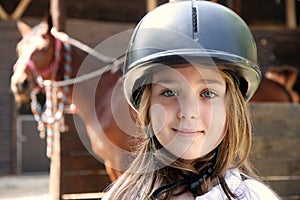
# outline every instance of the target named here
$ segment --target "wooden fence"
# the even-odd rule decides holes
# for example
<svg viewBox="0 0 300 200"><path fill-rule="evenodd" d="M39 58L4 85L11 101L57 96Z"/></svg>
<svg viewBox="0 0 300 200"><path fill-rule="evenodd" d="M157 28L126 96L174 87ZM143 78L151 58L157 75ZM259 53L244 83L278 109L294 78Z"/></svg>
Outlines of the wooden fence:
<svg viewBox="0 0 300 200"><path fill-rule="evenodd" d="M285 200L300 199L300 109L300 105L286 104L260 103L250 103L250 111L252 116L254 131L252 151L250 157L252 162L258 171L265 179L267 184ZM101 196L101 192L110 182L101 162L94 158L86 149L82 143L74 127L73 115L67 115L66 122L70 128L68 132L60 134L60 139L59 144L61 151L56 153L56 157L52 158L52 166L56 167L54 172L56 175L51 178L50 185L55 185L56 190L52 190L52 195L56 196L56 199L83 199L83 197L90 199L99 199Z"/></svg>
<svg viewBox="0 0 300 200"><path fill-rule="evenodd" d="M250 106L254 129L253 143L251 157L252 162L257 169L275 191L284 199L300 199L300 121L300 105L287 104L259 103L252 103Z"/></svg>
<svg viewBox="0 0 300 200"><path fill-rule="evenodd" d="M16 55L15 48L19 36L16 27L15 22L10 21L0 22L0 176L17 172L15 166L16 158L15 152L16 150L16 143L12 142L16 140L15 129L15 105L13 96L10 90L10 78L12 74L12 66L16 59Z"/></svg>

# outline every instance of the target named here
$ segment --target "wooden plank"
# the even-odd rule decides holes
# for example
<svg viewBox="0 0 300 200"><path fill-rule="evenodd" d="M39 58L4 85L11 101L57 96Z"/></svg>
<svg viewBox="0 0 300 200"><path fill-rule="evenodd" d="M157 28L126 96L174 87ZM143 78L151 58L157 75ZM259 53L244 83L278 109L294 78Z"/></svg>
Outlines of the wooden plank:
<svg viewBox="0 0 300 200"><path fill-rule="evenodd" d="M5 10L2 6L1 4L0 6L0 19L6 20L9 19L9 16Z"/></svg>
<svg viewBox="0 0 300 200"><path fill-rule="evenodd" d="M158 4L157 0L146 0L146 6L147 10L146 8L147 12L149 12L156 8Z"/></svg>
<svg viewBox="0 0 300 200"><path fill-rule="evenodd" d="M107 39L112 36L121 33L125 31L132 30L135 26L135 24L131 23L113 23L100 21L84 21L80 20L76 19L78 20L73 20L67 23L67 27L66 30L69 35L75 39L82 41L86 44L92 47L94 47ZM124 39L123 43L124 43L125 48L128 48L127 47L129 40ZM82 25L83 23L88 27L90 28L87 29L82 29ZM100 50L103 54L103 49L97 49ZM105 55L107 51L105 48ZM124 47L121 47L121 49L124 49ZM127 35L130 36L130 34Z"/></svg>
<svg viewBox="0 0 300 200"><path fill-rule="evenodd" d="M69 156L63 155L62 162L62 168L64 171L71 170L97 170L104 169L104 167L102 163L98 160L92 156L86 151L87 155Z"/></svg>
<svg viewBox="0 0 300 200"><path fill-rule="evenodd" d="M50 13L52 17L53 25L58 31L65 31L66 17L66 1L54 0L50 0Z"/></svg>
<svg viewBox="0 0 300 200"><path fill-rule="evenodd" d="M286 24L288 28L296 28L297 26L296 8L296 5L295 0L285 0L285 5L286 9L285 12L286 20Z"/></svg>
<svg viewBox="0 0 300 200"><path fill-rule="evenodd" d="M61 148L61 152L81 151L87 151L87 146L85 146L90 144L86 144L89 140L89 139L86 132L84 127L81 129L77 131L76 128L76 127L80 126L84 126L83 122L81 125L77 124L75 128L73 118L66 115L65 123L67 124L69 130L68 131L61 134L61 141L63 144ZM81 136L79 138L78 131L80 131ZM87 141L84 143L84 145L82 140Z"/></svg>
<svg viewBox="0 0 300 200"><path fill-rule="evenodd" d="M17 7L14 11L11 16L12 19L16 20L20 19L24 12L28 6L30 4L31 0L21 0Z"/></svg>
<svg viewBox="0 0 300 200"><path fill-rule="evenodd" d="M9 161L0 161L0 176L3 175L11 174L12 173L11 162Z"/></svg>
<svg viewBox="0 0 300 200"><path fill-rule="evenodd" d="M84 193L68 194L64 194L62 195L62 199L66 200L73 199L73 200L76 199L101 199L105 194L106 193L98 192L96 193Z"/></svg>
<svg viewBox="0 0 300 200"><path fill-rule="evenodd" d="M0 81L1 85L0 94L8 96L9 93L11 92L10 87L10 80L12 73L12 71L4 70L0 70ZM12 70L12 67L11 68Z"/></svg>
<svg viewBox="0 0 300 200"><path fill-rule="evenodd" d="M262 159L262 158L267 161L272 161L277 160L282 162L289 161L298 160L299 163L300 161L299 155L300 149L299 145L300 143L300 138L294 137L284 136L287 138L281 137L271 136L267 137L267 136L256 135L253 139L253 145L252 149L254 158L258 159ZM290 147L293 147L294 151L291 151Z"/></svg>
<svg viewBox="0 0 300 200"><path fill-rule="evenodd" d="M10 20L6 21L1 21L0 26L0 30L7 30L11 29L15 30L16 26L16 21Z"/></svg>
<svg viewBox="0 0 300 200"><path fill-rule="evenodd" d="M262 176L288 176L299 175L300 173L299 164L299 160L289 160L285 161L279 160L267 160L266 157L263 157L258 160L252 159L250 159L252 163ZM271 155L273 154L268 154Z"/></svg>
<svg viewBox="0 0 300 200"><path fill-rule="evenodd" d="M10 41L16 43L20 38L21 40L21 36L20 33L16 30L16 25L14 25L15 27L13 28L8 28L5 26L0 26L0 39L1 43L4 42L8 42ZM1 30L5 30L6 31L1 31ZM10 47L12 48L15 46Z"/></svg>
<svg viewBox="0 0 300 200"><path fill-rule="evenodd" d="M62 133L61 136L62 137L61 140L65 143L71 143L69 142L79 143L81 144L82 143L80 138L74 127L74 122L70 122L66 117L66 123L68 127L69 131L68 129L67 131Z"/></svg>
<svg viewBox="0 0 300 200"><path fill-rule="evenodd" d="M63 177L62 188L62 194L78 193L91 192L99 192L103 191L105 187L106 187L111 183L108 177L107 176L97 175L82 175L79 174L75 175L65 176Z"/></svg>
<svg viewBox="0 0 300 200"><path fill-rule="evenodd" d="M74 1L66 1L66 12L69 18L80 18L101 20L112 21L128 21L137 22L146 12L146 8L145 1L135 0L121 0L123 1L113 0L108 1L106 0L94 0L90 1L82 0L77 0L75 4ZM27 9L24 13L24 17L38 17L42 18L49 9L49 1L41 1L35 0ZM6 0L6 2L11 2L15 4L20 0ZM1 3L5 8L7 3ZM163 0L166 2L168 0Z"/></svg>
<svg viewBox="0 0 300 200"><path fill-rule="evenodd" d="M12 62L12 60L16 60L17 56L16 58L16 51L14 47L18 44L17 43L16 41L10 41L10 43L7 43L7 41L3 44L2 40L1 42L0 40L1 44L0 51L1 51L0 55L8 57L5 59L9 58ZM7 69L11 69L12 71L12 64L9 68L8 66Z"/></svg>
<svg viewBox="0 0 300 200"><path fill-rule="evenodd" d="M2 122L5 123L12 124L12 122L10 121L12 117L14 114L14 108L15 104L14 103L14 99L12 95L7 95L7 93L3 92L4 93L0 93L0 111L1 109L0 115L4 121ZM8 92L7 90L6 92Z"/></svg>
<svg viewBox="0 0 300 200"><path fill-rule="evenodd" d="M284 120L286 119L281 117L295 117L300 116L300 113L297 111L300 111L300 107L298 104L282 103L264 103L252 102L249 104L250 110L250 112L254 118L265 116L271 117L275 119L280 119ZM276 111L276 115L275 116L274 111ZM268 120L270 119L265 119Z"/></svg>
<svg viewBox="0 0 300 200"><path fill-rule="evenodd" d="M0 133L5 134L11 134L12 131L14 127L13 126L14 124L12 122L12 118L7 118L7 117L5 118L4 116L4 120L1 122L0 123L0 129L2 132ZM10 143L13 141L9 141ZM1 106L0 109L2 109Z"/></svg>
<svg viewBox="0 0 300 200"><path fill-rule="evenodd" d="M51 157L50 170L49 187L49 191L51 195L53 200L57 200L61 199L62 187L61 189L62 180L61 157L61 146L60 137L61 135L57 126L55 126L53 146L52 149L53 152Z"/></svg>
<svg viewBox="0 0 300 200"><path fill-rule="evenodd" d="M10 78L12 74L12 62L16 55L14 46L19 36L17 36L16 26L15 22L10 21L4 22L1 21L0 26L0 56L1 60L0 71L0 111L1 109L0 116L0 159L1 163L0 168L0 174L10 174L16 172L16 151L15 144L16 140L15 135L15 127L14 115L15 110L13 97L10 88Z"/></svg>
<svg viewBox="0 0 300 200"><path fill-rule="evenodd" d="M12 120L13 116L10 114L7 113L11 113L11 109L10 107L0 106L1 111L2 113L0 115L0 128L3 132L0 134L11 134L11 132L10 132L12 129L13 124ZM1 102L3 97L0 97L0 102ZM4 132L8 131L9 132L5 133ZM11 142L10 140L9 142Z"/></svg>
<svg viewBox="0 0 300 200"><path fill-rule="evenodd" d="M0 147L0 161L3 162L10 162L12 158L11 145L12 144L7 144Z"/></svg>
<svg viewBox="0 0 300 200"><path fill-rule="evenodd" d="M11 134L10 134L6 132L3 134L1 134L0 139L0 148L1 150L5 149L9 149L11 144L10 139L11 141ZM0 161L1 159L3 157L0 157Z"/></svg>
<svg viewBox="0 0 300 200"><path fill-rule="evenodd" d="M256 165L263 175L300 175L300 159L299 155L300 149L300 134L299 136L300 125L299 121L300 117L300 106L292 104L275 104L269 103L265 104L253 103L250 105L255 135L254 133L253 140L252 149L250 157L254 164Z"/></svg>
<svg viewBox="0 0 300 200"><path fill-rule="evenodd" d="M88 15L82 14L87 12L90 19L99 19L109 21L120 21L127 22L125 21L137 22L141 17L145 15L146 11L146 5L145 1L136 0L126 1L128 0L120 1L115 0L107 1L92 1L78 0L76 4L67 1L67 12L69 17L82 18Z"/></svg>
<svg viewBox="0 0 300 200"><path fill-rule="evenodd" d="M253 121L254 131L252 150L250 156L250 160L261 175L263 175L269 183L272 189L285 199L293 198L298 199L300 198L299 192L300 184L300 159L299 155L300 149L300 105L291 104L257 103L251 103L250 108L251 116Z"/></svg>
<svg viewBox="0 0 300 200"><path fill-rule="evenodd" d="M298 137L300 113L300 105L291 104L285 103L287 104L277 103L251 103L250 106L251 114L254 126L255 136L259 137L263 135L270 137L276 136L283 137L283 136L288 137Z"/></svg>
<svg viewBox="0 0 300 200"><path fill-rule="evenodd" d="M300 179L298 180L294 180L274 181L270 181L269 183L272 189L282 196L298 196L298 200L300 197L299 189L300 187Z"/></svg>
<svg viewBox="0 0 300 200"><path fill-rule="evenodd" d="M86 151L86 147L84 146L80 140L78 140L74 139L74 143L70 142L72 141L66 142L64 140L64 144L61 149L61 152L64 153L66 152L67 153L71 151ZM63 132L62 134L64 134Z"/></svg>

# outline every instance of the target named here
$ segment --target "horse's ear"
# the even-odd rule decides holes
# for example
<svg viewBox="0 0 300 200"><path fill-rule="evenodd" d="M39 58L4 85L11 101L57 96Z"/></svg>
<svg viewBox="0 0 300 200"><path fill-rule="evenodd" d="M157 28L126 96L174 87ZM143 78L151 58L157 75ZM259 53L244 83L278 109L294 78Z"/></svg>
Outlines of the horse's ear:
<svg viewBox="0 0 300 200"><path fill-rule="evenodd" d="M21 21L17 21L17 27L23 38L27 33L28 33L30 32L32 28L28 25L25 23Z"/></svg>
<svg viewBox="0 0 300 200"><path fill-rule="evenodd" d="M47 32L50 33L53 26L52 17L49 13L45 18L44 21L48 24L48 28Z"/></svg>

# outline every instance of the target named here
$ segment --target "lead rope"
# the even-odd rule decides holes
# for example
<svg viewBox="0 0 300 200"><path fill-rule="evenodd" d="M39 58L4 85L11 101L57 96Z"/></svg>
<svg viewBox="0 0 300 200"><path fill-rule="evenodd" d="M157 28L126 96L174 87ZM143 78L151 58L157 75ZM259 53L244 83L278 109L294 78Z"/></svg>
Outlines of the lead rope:
<svg viewBox="0 0 300 200"><path fill-rule="evenodd" d="M51 32L54 37L61 42L62 42L65 49L64 57L65 61L64 68L64 76L62 81L57 81L53 80L49 82L43 80L41 76L37 77L40 88L36 88L32 91L31 96L32 101L31 106L32 111L35 119L38 123L38 129L40 132L40 137L45 139L45 132L47 129L47 156L51 158L54 137L53 133L53 123L60 120L63 121L63 116L64 106L67 100L67 97L69 93L69 86L73 84L82 82L98 76L108 71L117 70L123 62L123 55L119 58L114 58L105 56L101 54L80 42L71 38L66 34L62 32L58 32L54 29L52 29ZM72 70L71 65L71 44L83 50L92 55L100 60L110 63L104 67L100 69L93 72L70 79ZM42 106L38 102L36 97L41 88L45 88L46 92L46 106L45 113L43 113ZM52 98L53 88L63 88L58 94L56 98L59 98L58 108L53 116L53 109ZM58 51L55 57L60 56ZM63 124L60 128L64 127Z"/></svg>
<svg viewBox="0 0 300 200"><path fill-rule="evenodd" d="M38 123L38 129L40 132L40 137L45 138L45 129L47 134L46 143L47 143L46 152L47 157L51 158L53 150L54 132L54 123L59 121L63 122L63 113L65 105L67 101L67 97L70 91L68 86L64 86L59 92L53 90L53 81L49 80L44 80L46 81L41 80L42 84L45 89L46 99L45 106L45 110L43 113L42 107L37 100L36 96L38 92L40 92L41 88L36 88L32 91L31 96L32 101L31 104L31 108L35 119ZM64 73L63 80L69 80L72 72L71 63L72 59L71 54L71 46L68 41L68 39L61 41L65 50L64 53ZM58 98L58 105L55 111L55 115L53 112L54 108L53 102L57 100ZM53 95L55 91L58 94L54 97ZM60 124L62 128L65 124ZM60 53L56 52L58 54Z"/></svg>

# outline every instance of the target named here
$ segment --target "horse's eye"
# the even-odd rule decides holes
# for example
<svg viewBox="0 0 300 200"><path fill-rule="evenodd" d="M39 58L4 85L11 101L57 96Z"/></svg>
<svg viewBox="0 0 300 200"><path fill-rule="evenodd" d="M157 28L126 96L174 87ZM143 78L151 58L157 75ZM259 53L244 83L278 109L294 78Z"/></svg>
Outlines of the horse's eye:
<svg viewBox="0 0 300 200"><path fill-rule="evenodd" d="M40 50L43 52L47 52L49 48L48 47L48 46L44 47Z"/></svg>

